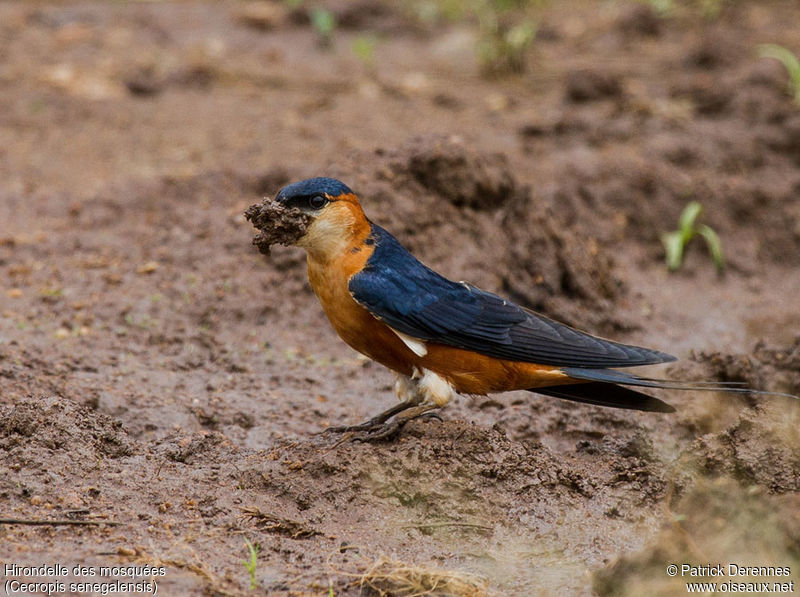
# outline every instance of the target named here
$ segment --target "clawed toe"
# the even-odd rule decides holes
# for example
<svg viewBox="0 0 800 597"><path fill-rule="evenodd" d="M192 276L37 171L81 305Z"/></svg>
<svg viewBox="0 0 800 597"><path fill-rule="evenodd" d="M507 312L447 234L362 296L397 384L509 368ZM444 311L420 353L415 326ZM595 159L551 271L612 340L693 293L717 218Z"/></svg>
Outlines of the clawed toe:
<svg viewBox="0 0 800 597"><path fill-rule="evenodd" d="M393 420L388 422L374 422L370 421L357 425L330 427L314 435L339 434L343 434L342 438L334 445L338 445L349 441L356 442L372 442L390 438L397 434L406 421Z"/></svg>
<svg viewBox="0 0 800 597"><path fill-rule="evenodd" d="M433 418L442 420L439 414L428 412L438 406L427 404L421 405L409 406L403 409L404 412L394 413L387 417L385 412L362 424L347 426L334 426L323 430L318 434L337 433L344 433L343 437L336 443L334 447L349 441L356 442L374 442L393 438L407 422L416 418Z"/></svg>
<svg viewBox="0 0 800 597"><path fill-rule="evenodd" d="M427 420L434 419L440 422L444 421L440 415L438 413L434 412L428 412L419 416L418 418L422 420Z"/></svg>
<svg viewBox="0 0 800 597"><path fill-rule="evenodd" d="M380 441L390 439L397 435L397 434L408 420L392 420L381 425L374 427L369 430L354 434L350 439L350 441L363 443Z"/></svg>
<svg viewBox="0 0 800 597"><path fill-rule="evenodd" d="M371 420L364 423L355 425L331 426L314 434L319 435L336 434L354 432L352 433L361 432L368 432L377 426L381 426L381 423L375 423Z"/></svg>

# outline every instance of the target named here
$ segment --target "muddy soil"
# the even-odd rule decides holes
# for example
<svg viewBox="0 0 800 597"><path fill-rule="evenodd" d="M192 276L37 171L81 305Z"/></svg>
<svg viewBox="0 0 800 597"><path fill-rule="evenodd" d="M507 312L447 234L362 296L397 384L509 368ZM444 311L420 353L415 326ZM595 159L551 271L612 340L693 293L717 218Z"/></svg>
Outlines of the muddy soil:
<svg viewBox="0 0 800 597"><path fill-rule="evenodd" d="M689 3L663 17L638 2L562 2L538 8L539 31L524 74L483 78L474 54L477 27L468 21L424 20L411 4L330 2L339 25L324 45L303 10L272 2L6 3L0 5L0 494L0 563L165 566L158 589L173 594L354 595L372 593L404 594L399 578L448 578L455 595L683 594L686 579L665 574L670 563L790 567L792 581L800 580L800 403L789 399L663 391L657 395L679 409L674 415L632 413L568 403L527 393L462 398L433 419L411 422L393 442L339 445L317 432L328 426L359 421L394 403L392 374L353 352L335 336L307 284L302 250L278 246L261 256L244 212L291 180L323 175L339 177L360 196L366 212L431 266L583 329L671 352L683 359L649 375L743 382L760 389L800 395L800 110L787 92L788 77L778 62L758 58L757 45L776 42L800 52L796 2L723 2L720 15L705 18ZM681 272L667 273L660 239L694 198L722 240L728 268L718 277L700 239L691 242ZM368 34L378 39L371 59L352 50ZM259 548L251 577L245 539ZM71 522L33 527L31 520Z"/></svg>

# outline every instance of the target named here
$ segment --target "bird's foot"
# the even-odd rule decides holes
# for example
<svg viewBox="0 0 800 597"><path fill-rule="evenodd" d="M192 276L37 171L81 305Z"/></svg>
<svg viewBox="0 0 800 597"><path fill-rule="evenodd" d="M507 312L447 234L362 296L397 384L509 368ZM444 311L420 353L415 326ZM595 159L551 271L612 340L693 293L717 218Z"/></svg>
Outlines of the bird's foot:
<svg viewBox="0 0 800 597"><path fill-rule="evenodd" d="M337 433L360 432L369 431L381 426L394 416L406 410L419 405L418 401L408 400L401 402L370 419L360 424L355 425L333 426L326 428L317 434Z"/></svg>
<svg viewBox="0 0 800 597"><path fill-rule="evenodd" d="M391 411L398 408L391 409L359 425L331 427L321 432L344 433L343 437L334 446L350 441L357 442L372 442L390 439L396 435L408 421L421 417L429 417L441 420L438 414L428 412L439 407L432 404L407 405L402 409L387 415Z"/></svg>
<svg viewBox="0 0 800 597"><path fill-rule="evenodd" d="M443 422L443 420L439 413L435 412L427 412L422 414L417 417L418 418L422 420L434 419L440 422Z"/></svg>
<svg viewBox="0 0 800 597"><path fill-rule="evenodd" d="M359 424L336 426L331 426L317 433L316 435L368 432L381 427L386 424L386 420L379 417L375 417Z"/></svg>

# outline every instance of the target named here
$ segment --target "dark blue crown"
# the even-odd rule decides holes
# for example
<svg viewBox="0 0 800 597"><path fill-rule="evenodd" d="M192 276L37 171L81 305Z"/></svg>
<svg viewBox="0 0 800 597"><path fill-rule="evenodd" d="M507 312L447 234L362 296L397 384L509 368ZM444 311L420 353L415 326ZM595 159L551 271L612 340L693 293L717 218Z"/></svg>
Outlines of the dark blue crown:
<svg viewBox="0 0 800 597"><path fill-rule="evenodd" d="M290 199L295 198L309 197L316 194L324 194L334 198L344 194L351 194L354 192L343 183L335 179L326 177L318 177L304 180L290 184L281 189L276 198L277 201L285 202Z"/></svg>

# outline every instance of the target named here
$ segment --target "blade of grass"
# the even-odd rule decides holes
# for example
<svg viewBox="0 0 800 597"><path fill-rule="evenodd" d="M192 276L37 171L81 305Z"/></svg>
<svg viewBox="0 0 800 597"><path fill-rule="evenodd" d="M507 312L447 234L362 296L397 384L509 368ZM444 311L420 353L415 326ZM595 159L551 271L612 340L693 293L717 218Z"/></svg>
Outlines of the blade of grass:
<svg viewBox="0 0 800 597"><path fill-rule="evenodd" d="M667 266L670 271L675 271L680 268L682 261L685 243L683 239L682 231L675 231L666 233L662 237L662 242L665 249Z"/></svg>
<svg viewBox="0 0 800 597"><path fill-rule="evenodd" d="M681 214L679 222L679 230L684 244L688 243L694 234L696 221L701 214L703 209L701 204L696 201L691 201L684 209Z"/></svg>
<svg viewBox="0 0 800 597"><path fill-rule="evenodd" d="M696 230L705 240L713 261L719 272L723 271L725 266L720 239L717 233L712 228L704 224L699 226Z"/></svg>
<svg viewBox="0 0 800 597"><path fill-rule="evenodd" d="M253 590L257 588L258 584L256 575L257 569L257 560L259 548L258 544L253 544L245 537L245 542L249 555L250 559L242 562L248 572L250 581L250 589Z"/></svg>
<svg viewBox="0 0 800 597"><path fill-rule="evenodd" d="M353 53L367 68L374 68L375 64L375 52L378 42L377 36L372 35L362 35L353 39L351 47Z"/></svg>
<svg viewBox="0 0 800 597"><path fill-rule="evenodd" d="M320 39L320 43L324 46L331 46L333 35L336 29L336 19L333 13L328 9L320 7L314 7L309 15L312 26L317 33Z"/></svg>
<svg viewBox="0 0 800 597"><path fill-rule="evenodd" d="M759 56L778 60L784 66L788 73L790 78L790 87L796 103L800 104L800 61L797 56L785 47L775 44L765 44L759 46Z"/></svg>

